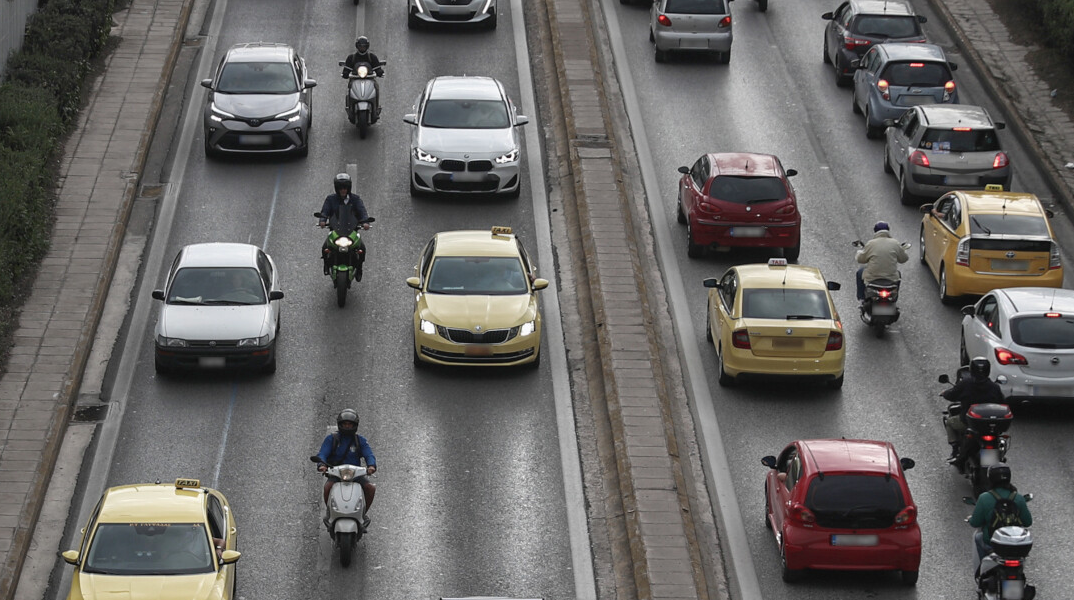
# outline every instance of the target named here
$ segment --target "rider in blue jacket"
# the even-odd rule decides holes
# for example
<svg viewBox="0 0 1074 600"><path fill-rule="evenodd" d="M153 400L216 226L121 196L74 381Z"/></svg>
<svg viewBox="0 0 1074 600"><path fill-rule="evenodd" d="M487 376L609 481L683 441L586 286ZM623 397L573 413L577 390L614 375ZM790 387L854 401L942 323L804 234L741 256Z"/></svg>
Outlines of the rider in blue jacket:
<svg viewBox="0 0 1074 600"><path fill-rule="evenodd" d="M345 464L361 466L363 459L369 476L377 471L375 456L365 437L357 434L359 419L355 409L345 408L337 415L337 424L338 432L329 434L325 438L317 455L320 461L317 467L318 471L324 473L329 467ZM362 487L365 500L365 521L362 525L368 529L369 521L368 512L375 495L376 487L365 475L357 480ZM327 509L329 494L332 487L339 479L335 477L329 476L324 486L324 501Z"/></svg>

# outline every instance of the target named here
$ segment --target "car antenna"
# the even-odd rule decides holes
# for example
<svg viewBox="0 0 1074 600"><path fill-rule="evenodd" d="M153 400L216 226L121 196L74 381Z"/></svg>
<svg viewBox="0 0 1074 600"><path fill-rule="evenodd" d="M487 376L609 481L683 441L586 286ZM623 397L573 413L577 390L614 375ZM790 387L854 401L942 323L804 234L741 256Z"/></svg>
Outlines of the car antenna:
<svg viewBox="0 0 1074 600"><path fill-rule="evenodd" d="M1056 289L1053 288L1053 294L1049 308L1049 312L1052 312L1054 309L1054 302L1056 293Z"/></svg>

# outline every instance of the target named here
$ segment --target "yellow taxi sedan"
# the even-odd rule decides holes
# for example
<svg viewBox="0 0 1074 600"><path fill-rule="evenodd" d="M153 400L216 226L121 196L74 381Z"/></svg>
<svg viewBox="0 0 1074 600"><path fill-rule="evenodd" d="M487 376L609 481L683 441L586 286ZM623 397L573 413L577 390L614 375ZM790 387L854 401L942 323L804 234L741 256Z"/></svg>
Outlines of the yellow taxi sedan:
<svg viewBox="0 0 1074 600"><path fill-rule="evenodd" d="M97 600L103 598L123 598L127 600L225 600L235 598L235 564L241 554L235 550L237 529L227 500L219 491L204 487L195 479L177 479L174 484L138 484L113 487L106 490L83 531L79 549L62 552L63 559L76 568L67 600Z"/></svg>
<svg viewBox="0 0 1074 600"><path fill-rule="evenodd" d="M704 279L703 284L708 289L706 338L714 344L718 357L720 386L734 385L739 378L808 377L824 381L828 387L835 389L842 387L844 376L845 350L842 324L829 292L840 289L839 283L825 281L817 268L787 264L786 259L772 258L767 264L753 264L730 267L721 278Z"/></svg>
<svg viewBox="0 0 1074 600"><path fill-rule="evenodd" d="M1060 288L1063 282L1063 271L1059 249L1048 220L1052 215L1033 194L1004 192L1000 186L989 186L983 191L954 191L941 196L936 202L922 206L923 217L920 230L919 258L930 270L938 281L941 300L946 303L961 295L982 295L994 289L1026 286Z"/></svg>
<svg viewBox="0 0 1074 600"><path fill-rule="evenodd" d="M459 365L508 366L526 364L536 368L540 360L541 319L536 292L549 286L548 280L537 278L535 268L521 242L509 227L494 227L484 231L454 231L437 233L426 245L415 268L415 276L406 280L408 286L416 290L413 321L415 366L427 363Z"/></svg>

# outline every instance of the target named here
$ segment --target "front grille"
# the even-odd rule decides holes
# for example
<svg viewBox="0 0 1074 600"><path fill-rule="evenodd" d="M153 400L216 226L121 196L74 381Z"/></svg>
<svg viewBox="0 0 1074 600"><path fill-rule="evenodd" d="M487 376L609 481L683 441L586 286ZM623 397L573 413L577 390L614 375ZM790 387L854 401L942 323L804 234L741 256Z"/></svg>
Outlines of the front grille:
<svg viewBox="0 0 1074 600"><path fill-rule="evenodd" d="M499 364L510 363L525 359L533 355L537 349L529 348L515 352L498 354L485 357L477 357L467 356L462 353L448 352L422 346L421 351L422 355L441 361L462 364Z"/></svg>
<svg viewBox="0 0 1074 600"><path fill-rule="evenodd" d="M473 160L468 163L467 169L472 172L481 172L488 171L492 170L492 162L488 160Z"/></svg>
<svg viewBox="0 0 1074 600"><path fill-rule="evenodd" d="M218 144L222 148L227 150L248 151L256 152L259 151L276 151L289 149L293 145L291 141L285 134L278 132L267 134L257 134L229 132L222 137ZM267 144L258 144L256 145L244 144L239 143L239 135L270 135L270 142Z"/></svg>
<svg viewBox="0 0 1074 600"><path fill-rule="evenodd" d="M499 178L493 175L489 175L486 180L473 182L457 181L453 181L449 174L438 174L433 177L433 184L435 188L440 191L457 192L494 192L498 189Z"/></svg>
<svg viewBox="0 0 1074 600"><path fill-rule="evenodd" d="M471 0L435 0L436 4L441 5L453 6L458 5L468 5Z"/></svg>
<svg viewBox="0 0 1074 600"><path fill-rule="evenodd" d="M466 165L464 161L452 159L446 159L441 161L440 168L445 171L461 172L466 170Z"/></svg>
<svg viewBox="0 0 1074 600"><path fill-rule="evenodd" d="M188 348L226 348L237 347L238 343L238 340L217 340L213 341L205 340L188 340Z"/></svg>
<svg viewBox="0 0 1074 600"><path fill-rule="evenodd" d="M461 14L446 14L439 11L431 12L431 16L436 19L441 21L460 22L466 22L472 20L474 17L475 13L471 11Z"/></svg>
<svg viewBox="0 0 1074 600"><path fill-rule="evenodd" d="M518 332L518 327L508 329L501 329L491 330L479 333L464 329L452 328L445 328L444 333L446 338L454 343L473 344L483 343L484 344L501 344L515 337Z"/></svg>

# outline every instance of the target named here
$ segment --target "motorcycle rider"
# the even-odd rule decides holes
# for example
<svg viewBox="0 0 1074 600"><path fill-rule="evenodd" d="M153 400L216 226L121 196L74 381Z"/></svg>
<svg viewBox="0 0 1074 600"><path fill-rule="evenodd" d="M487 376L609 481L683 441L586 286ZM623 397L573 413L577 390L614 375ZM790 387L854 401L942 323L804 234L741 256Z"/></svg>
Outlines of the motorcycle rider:
<svg viewBox="0 0 1074 600"><path fill-rule="evenodd" d="M981 494L976 502L974 511L968 521L971 526L979 528L974 537L979 562L992 551L990 543L994 530L998 528L993 526L993 514L999 499L1011 499L1017 507L1017 517L1020 522L1013 524L1025 527L1032 525L1032 517L1025 498L1011 482L1011 470L1007 465L997 464L989 467L987 473L992 489Z"/></svg>
<svg viewBox="0 0 1074 600"><path fill-rule="evenodd" d="M337 466L343 464L360 465L363 459L367 470L367 475L373 475L377 469L375 456L366 438L356 433L360 418L353 408L345 408L337 416L337 432L328 434L322 444L317 456L320 461L317 466L317 471L324 473L331 466ZM365 509L363 527L368 528L370 521L368 513L375 495L376 487L365 475L356 480L361 485L365 502ZM323 497L326 507L324 522L327 528L332 526L328 521L328 502L330 490L339 479L328 475L324 488Z"/></svg>
<svg viewBox="0 0 1074 600"><path fill-rule="evenodd" d="M874 224L874 236L860 248L856 254L857 262L866 265L858 270L856 276L858 302L865 301L865 284L878 279L887 279L899 283L900 275L897 268L898 264L905 263L909 258L906 250L901 243L890 235L890 225L882 220Z"/></svg>
<svg viewBox="0 0 1074 600"><path fill-rule="evenodd" d="M335 193L327 196L320 211L321 216L317 226L324 228L327 224L329 218L341 215L343 210L350 210L361 225L362 230L369 230L369 224L364 222L369 217L363 201L356 193L352 193L352 179L347 173L340 173L335 176L333 183ZM365 257L367 250L364 240L360 240L360 244L351 255L357 257L355 280L361 282ZM329 258L332 254L333 249L330 242L327 238L322 248L322 255L324 274L329 276L330 272Z"/></svg>
<svg viewBox="0 0 1074 600"><path fill-rule="evenodd" d="M952 450L948 463L957 466L961 472L970 449L965 434L968 424L967 413L971 405L981 403L994 403L1005 404L1006 400L999 385L990 379L990 363L986 357L979 356L971 359L969 366L969 377L963 378L956 382L954 386L944 391L941 396L950 401L961 404L961 412L957 415L948 415L944 420L945 427Z"/></svg>
<svg viewBox="0 0 1074 600"><path fill-rule="evenodd" d="M350 73L356 70L359 63L368 63L378 78L384 76L383 63L376 55L369 51L370 47L369 39L364 35L358 37L355 42L356 52L347 56L341 77L348 78ZM354 113L351 103L350 95L348 93L347 98L347 112L352 123L354 122ZM379 97L378 93L376 112L378 118L380 113Z"/></svg>

